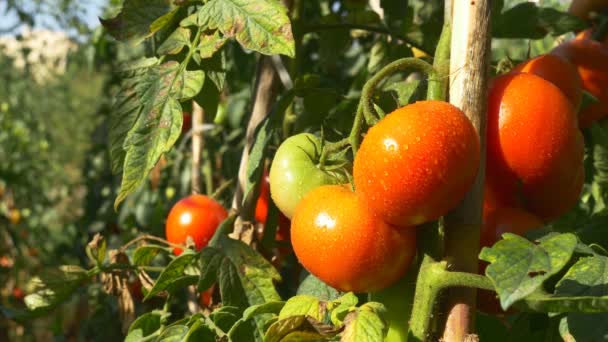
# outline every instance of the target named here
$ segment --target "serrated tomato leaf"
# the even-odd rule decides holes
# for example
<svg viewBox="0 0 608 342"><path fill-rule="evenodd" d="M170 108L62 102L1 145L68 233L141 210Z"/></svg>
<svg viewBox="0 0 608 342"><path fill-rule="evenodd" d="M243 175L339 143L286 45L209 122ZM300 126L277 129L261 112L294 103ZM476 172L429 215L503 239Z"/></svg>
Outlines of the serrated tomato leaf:
<svg viewBox="0 0 608 342"><path fill-rule="evenodd" d="M267 55L282 54L293 57L295 52L294 42L291 29L291 25L284 6L280 2L273 0L209 0L199 11L198 24L206 28L217 29L227 37L235 37L237 41L247 49L254 50Z"/></svg>
<svg viewBox="0 0 608 342"><path fill-rule="evenodd" d="M500 298L501 306L505 310L515 302L529 295L539 288L544 281L561 270L570 259L578 243L576 236L572 234L562 234L550 236L542 241L537 245L522 237L512 234L506 233L500 241L490 248L485 248L481 251L480 258L490 263L486 270L486 274L491 280Z"/></svg>
<svg viewBox="0 0 608 342"><path fill-rule="evenodd" d="M142 266L145 265L149 265L152 261L159 253L163 252L167 252L170 250L165 247L156 245L143 245L145 246L138 247L133 254L132 260L134 265Z"/></svg>
<svg viewBox="0 0 608 342"><path fill-rule="evenodd" d="M340 328L336 328L322 323L314 319L314 318L302 315L292 316L285 319L277 321L270 326L265 335L264 341L268 342L291 341L314 341L323 340L337 335L341 330Z"/></svg>
<svg viewBox="0 0 608 342"><path fill-rule="evenodd" d="M176 54L180 52L185 47L190 45L190 40L191 32L188 28L179 27L157 48L156 52L161 55Z"/></svg>
<svg viewBox="0 0 608 342"><path fill-rule="evenodd" d="M386 310L382 304L375 302L369 302L347 315L344 321L345 326L341 341L346 342L368 342L383 341L388 331L388 326L383 317Z"/></svg>
<svg viewBox="0 0 608 342"><path fill-rule="evenodd" d="M161 273L151 289L144 299L144 301L154 296L160 292L169 289L172 284L176 282L183 282L185 278L189 279L186 283L191 284L196 283L196 279L192 279L191 276L185 274L185 271L188 266L195 264L198 254L185 252L171 261Z"/></svg>
<svg viewBox="0 0 608 342"><path fill-rule="evenodd" d="M119 14L112 18L106 19L100 19L101 23L112 36L118 40L125 41L129 41L135 44L139 43L163 27L167 23L169 18L164 18L163 20L157 21L160 18L166 15L171 16L176 10L170 12L170 10L166 0L125 0L122 8Z"/></svg>
<svg viewBox="0 0 608 342"><path fill-rule="evenodd" d="M274 268L263 256L241 241L235 240L223 235L219 235L214 246L205 248L201 254L201 275L199 281L199 291L205 290L213 281L218 281L223 305L234 306L244 309L248 306L277 301L281 299L274 286L274 282L281 279L280 275ZM269 319L268 315L255 316L258 332L263 334L264 322Z"/></svg>
<svg viewBox="0 0 608 342"><path fill-rule="evenodd" d="M313 296L322 300L333 300L339 298L341 294L341 292L331 287L317 278L313 275L309 274L300 284L297 291L297 295L309 295Z"/></svg>
<svg viewBox="0 0 608 342"><path fill-rule="evenodd" d="M306 295L299 295L288 299L284 306L279 313L279 320L282 320L292 316L308 316L313 318L318 321L323 321L327 311L327 306L325 302L322 302L318 299L312 296Z"/></svg>

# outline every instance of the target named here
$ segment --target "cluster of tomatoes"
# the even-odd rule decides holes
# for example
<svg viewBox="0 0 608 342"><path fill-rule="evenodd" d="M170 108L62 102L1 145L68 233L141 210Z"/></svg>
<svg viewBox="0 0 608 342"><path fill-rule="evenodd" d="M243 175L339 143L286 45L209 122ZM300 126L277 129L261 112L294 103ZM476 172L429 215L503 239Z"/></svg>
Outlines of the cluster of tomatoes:
<svg viewBox="0 0 608 342"><path fill-rule="evenodd" d="M354 159L352 183L338 167L320 167L323 144L315 135L304 133L293 136L284 141L275 154L268 179L265 175L257 205L256 220L265 223L270 193L281 213L277 240L291 240L296 257L307 270L331 286L344 291L367 292L380 290L394 283L409 269L416 252L416 228L423 224L438 219L458 204L469 190L477 175L480 162L480 143L475 129L462 111L448 103L440 101L420 101L393 111L368 130ZM505 232L522 234L562 215L577 203L584 183L584 143L580 130L608 114L608 43L592 39L592 32L588 30L561 44L550 53L524 62L508 73L494 78L490 84L487 115L487 143L483 222L480 247L492 245ZM227 213L220 204L203 195L194 195L177 202L167 219L166 234L168 241L183 245L189 236L198 250L206 245ZM599 101L582 106L583 90L593 95ZM177 247L174 254L182 253Z"/></svg>

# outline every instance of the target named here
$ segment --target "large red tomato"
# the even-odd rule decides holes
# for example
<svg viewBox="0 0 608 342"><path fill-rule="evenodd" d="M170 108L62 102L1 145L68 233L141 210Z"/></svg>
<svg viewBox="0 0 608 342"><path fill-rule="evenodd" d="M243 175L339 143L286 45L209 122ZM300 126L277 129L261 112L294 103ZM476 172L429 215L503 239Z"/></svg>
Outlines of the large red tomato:
<svg viewBox="0 0 608 342"><path fill-rule="evenodd" d="M294 250L299 261L308 271L331 286L342 291L367 292L383 289L397 281L408 269L414 257L416 245L415 237L416 233L415 228L398 229L385 223L370 211L360 197L344 186L328 185L314 188L301 200L296 209L292 224L291 238Z"/></svg>
<svg viewBox="0 0 608 342"><path fill-rule="evenodd" d="M504 205L515 206L525 206L533 213L547 220L555 218L561 215L575 204L580 194L584 174L580 172L582 166L584 151L583 141L571 103L555 85L535 75L524 73L514 73L497 77L491 86L488 106L487 131L487 186L498 202Z"/></svg>
<svg viewBox="0 0 608 342"><path fill-rule="evenodd" d="M565 59L555 55L542 55L524 62L515 67L512 72L521 72L534 74L552 83L558 87L571 102L574 108L578 108L582 98L582 83L575 67Z"/></svg>
<svg viewBox="0 0 608 342"><path fill-rule="evenodd" d="M552 51L552 54L558 55L568 60L576 67L582 81L583 88L597 98L600 102L587 106L579 115L579 123L580 127L588 127L593 122L604 117L608 116L608 62L608 37L602 43L592 39L592 30L587 30L578 34L576 38L560 45Z"/></svg>
<svg viewBox="0 0 608 342"><path fill-rule="evenodd" d="M171 210L168 216L165 229L167 241L177 244L185 244L187 239L189 235L194 242L197 250L199 250L206 246L220 224L227 216L227 211L216 201L204 195L192 195L178 201ZM180 255L182 250L176 247L173 254Z"/></svg>
<svg viewBox="0 0 608 342"><path fill-rule="evenodd" d="M471 123L461 110L448 103L440 101L421 101L400 108L388 115L368 131L355 158L354 165L354 180L357 192L366 202L369 207L388 223L398 226L411 226L434 220L448 212L462 199L471 186L477 174L480 158L480 149L479 140L475 130Z"/></svg>

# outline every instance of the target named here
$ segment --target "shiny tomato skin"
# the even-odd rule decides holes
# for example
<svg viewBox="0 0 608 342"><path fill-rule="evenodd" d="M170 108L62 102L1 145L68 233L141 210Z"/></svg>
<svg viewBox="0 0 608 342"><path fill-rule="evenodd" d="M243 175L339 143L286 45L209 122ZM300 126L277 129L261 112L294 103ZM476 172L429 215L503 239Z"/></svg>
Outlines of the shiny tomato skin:
<svg viewBox="0 0 608 342"><path fill-rule="evenodd" d="M319 186L329 184L337 184L344 183L345 179L339 174L331 171L325 171L318 167L318 163L321 153L321 141L315 135L307 133L302 133L291 137L285 140L279 147L274 157L270 171L270 193L273 200L277 207L287 218L291 219L298 203L307 192Z"/></svg>
<svg viewBox="0 0 608 342"><path fill-rule="evenodd" d="M367 203L369 207L388 223L397 226L411 226L434 220L448 212L462 199L471 186L477 174L480 158L480 148L478 136L474 127L462 111L447 102L437 101L420 101L400 108L389 114L368 131L355 158L354 165L354 179L356 191Z"/></svg>
<svg viewBox="0 0 608 342"><path fill-rule="evenodd" d="M559 45L551 53L566 59L575 66L582 81L583 89L587 91L600 101L583 108L579 116L579 127L584 128L589 127L592 123L604 117L608 116L608 62L608 37L602 43L591 39L592 31L589 29L578 34L576 38Z"/></svg>
<svg viewBox="0 0 608 342"><path fill-rule="evenodd" d="M582 83L575 67L565 59L555 55L545 54L521 63L512 70L514 72L521 72L534 74L552 83L558 87L571 102L574 108L578 108L581 102L582 96Z"/></svg>
<svg viewBox="0 0 608 342"><path fill-rule="evenodd" d="M222 221L226 218L228 214L225 208L219 203L207 196L203 195L192 195L178 201L172 208L167 218L165 229L166 237L168 241L176 244L185 244L187 239L189 235L194 241L197 251L205 247ZM179 255L183 252L180 248L174 248L174 254Z"/></svg>
<svg viewBox="0 0 608 342"><path fill-rule="evenodd" d="M513 73L500 76L493 80L489 95L487 125L487 135L486 182L499 203L509 206L526 206L530 211L544 219L554 219L569 209L566 199L578 196L574 191L584 154L584 145L572 106L563 93L553 84L535 75L524 73ZM551 201L551 206L547 206L547 201Z"/></svg>
<svg viewBox="0 0 608 342"><path fill-rule="evenodd" d="M387 224L372 213L358 195L345 186L333 185L325 185L314 189L305 196L297 207L292 223L291 238L293 247L298 260L309 272L333 287L341 291L370 292L383 289L396 282L409 268L415 255L416 243L415 239L416 233L415 228L398 229Z"/></svg>
<svg viewBox="0 0 608 342"><path fill-rule="evenodd" d="M192 114L188 112L183 112L182 135L183 134L185 134L191 130L192 126Z"/></svg>

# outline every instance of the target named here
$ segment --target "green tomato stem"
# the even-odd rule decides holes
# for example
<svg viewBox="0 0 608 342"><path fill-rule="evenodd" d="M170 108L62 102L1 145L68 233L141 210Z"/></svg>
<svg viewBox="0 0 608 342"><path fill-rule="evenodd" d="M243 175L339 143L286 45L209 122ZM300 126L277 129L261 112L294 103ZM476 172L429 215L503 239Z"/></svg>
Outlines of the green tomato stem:
<svg viewBox="0 0 608 342"><path fill-rule="evenodd" d="M376 88L382 80L396 72L411 69L424 73L431 79L438 79L437 72L433 66L423 60L415 58L401 58L385 66L377 73L366 82L362 90L361 101L363 104L363 113L367 121L372 122L379 117L373 107L373 104L371 98ZM441 94L435 94L432 96L441 96Z"/></svg>
<svg viewBox="0 0 608 342"><path fill-rule="evenodd" d="M463 272L451 272L447 270L447 262L443 261L437 262L429 255L424 255L416 287L416 295L414 299L414 306L411 317L409 337L412 341L427 341L431 336L431 332L430 327L434 317L434 308L437 298L441 291L451 287L466 287L494 291L494 287L489 278L481 275Z"/></svg>
<svg viewBox="0 0 608 342"><path fill-rule="evenodd" d="M435 53L433 66L436 71L435 75L429 75L429 78L427 92L427 100L433 100L446 101L448 92L449 71L450 65L451 32L450 23L446 21L443 27L442 31Z"/></svg>

